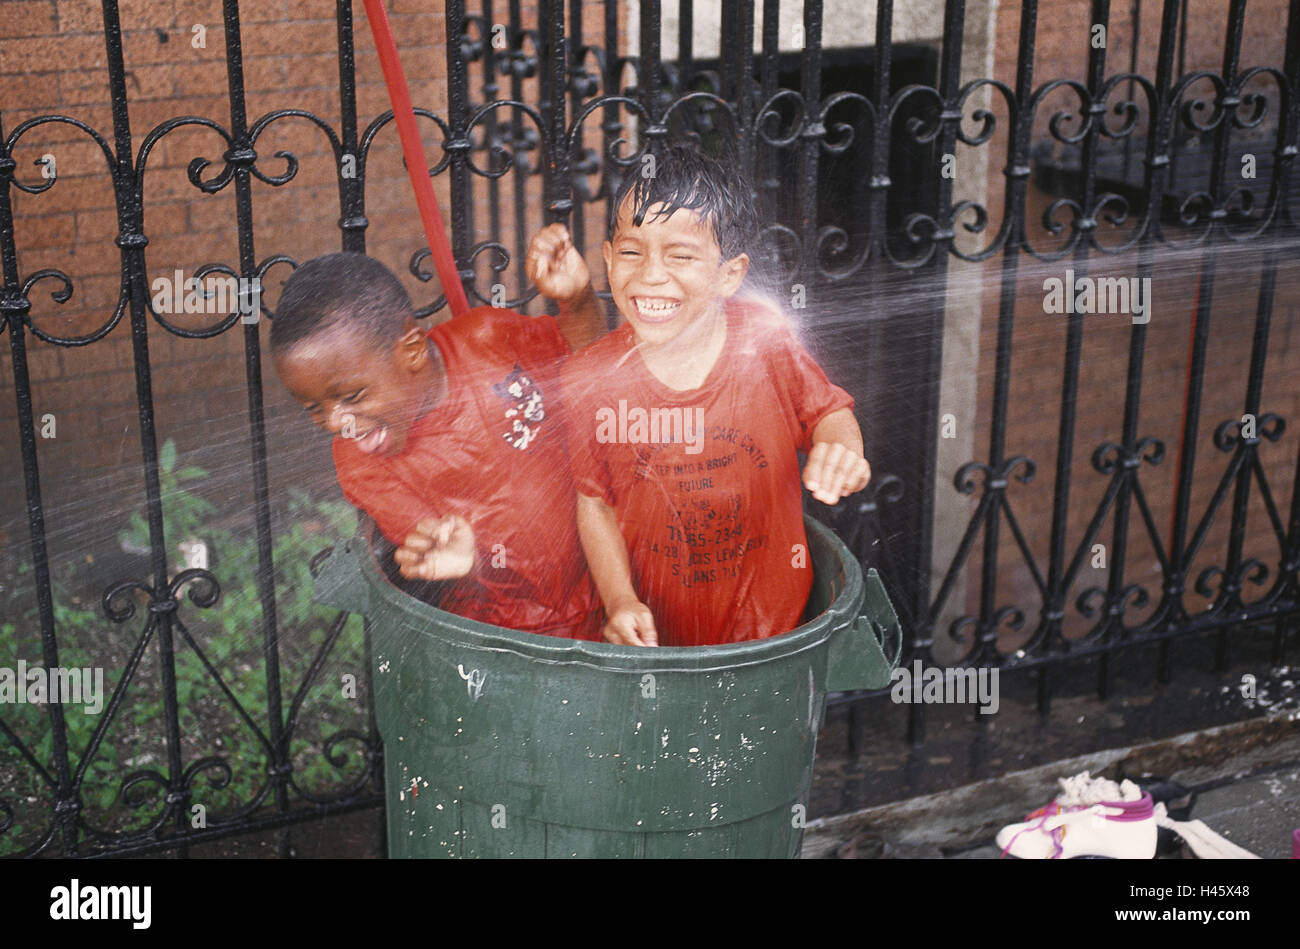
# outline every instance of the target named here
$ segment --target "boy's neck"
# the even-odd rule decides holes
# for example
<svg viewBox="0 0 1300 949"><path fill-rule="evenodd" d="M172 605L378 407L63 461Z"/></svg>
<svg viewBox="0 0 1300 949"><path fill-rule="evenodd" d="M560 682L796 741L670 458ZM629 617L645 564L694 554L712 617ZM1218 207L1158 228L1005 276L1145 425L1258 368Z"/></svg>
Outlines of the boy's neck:
<svg viewBox="0 0 1300 949"><path fill-rule="evenodd" d="M648 370L662 384L675 391L688 391L702 387L719 359L726 342L727 320L723 301L718 300L711 315L699 319L676 337L664 344L652 347L639 342L637 347Z"/></svg>
<svg viewBox="0 0 1300 949"><path fill-rule="evenodd" d="M446 401L449 391L449 382L446 364L440 349L434 340L428 339L430 357L424 368L421 388L424 394L414 418L419 419L440 406Z"/></svg>

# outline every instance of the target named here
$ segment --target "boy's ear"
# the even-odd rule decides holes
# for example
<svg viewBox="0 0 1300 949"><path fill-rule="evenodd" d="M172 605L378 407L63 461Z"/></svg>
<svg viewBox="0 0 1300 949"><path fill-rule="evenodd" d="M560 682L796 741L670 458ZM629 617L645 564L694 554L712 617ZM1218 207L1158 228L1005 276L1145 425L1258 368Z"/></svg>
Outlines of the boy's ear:
<svg viewBox="0 0 1300 949"><path fill-rule="evenodd" d="M721 281L719 287L719 297L728 298L737 293L747 273L750 261L747 254L742 253L723 262L721 266Z"/></svg>
<svg viewBox="0 0 1300 949"><path fill-rule="evenodd" d="M606 269L606 273L608 274L610 270L612 261L612 244L610 240L605 240L602 245L602 254Z"/></svg>
<svg viewBox="0 0 1300 949"><path fill-rule="evenodd" d="M417 325L413 325L399 338L393 349L399 366L413 373L421 371L429 361L428 340L426 332Z"/></svg>

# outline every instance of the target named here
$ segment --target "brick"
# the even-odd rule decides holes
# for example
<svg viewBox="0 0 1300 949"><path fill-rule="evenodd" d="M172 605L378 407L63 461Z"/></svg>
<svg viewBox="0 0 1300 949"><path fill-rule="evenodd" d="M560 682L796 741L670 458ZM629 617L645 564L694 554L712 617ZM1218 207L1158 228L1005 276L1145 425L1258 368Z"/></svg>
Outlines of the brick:
<svg viewBox="0 0 1300 949"><path fill-rule="evenodd" d="M198 17L186 17L180 22L167 26L157 26L123 32L124 65L129 69L153 66L165 67L175 65L208 61L219 67L224 67L225 33L220 19L203 23ZM195 25L204 25L203 46L195 46L194 42L199 35L192 30Z"/></svg>
<svg viewBox="0 0 1300 949"><path fill-rule="evenodd" d="M75 243L75 215L68 213L48 214L29 218L21 224L16 224L16 243L21 252L28 250L41 248L66 247Z"/></svg>
<svg viewBox="0 0 1300 949"><path fill-rule="evenodd" d="M290 61L288 65L287 81L292 89L299 90L310 88L321 88L329 90L337 96L339 84L339 78L337 52L332 52L299 56Z"/></svg>
<svg viewBox="0 0 1300 949"><path fill-rule="evenodd" d="M62 71L57 74L57 84L58 94L65 109L75 106L97 106L101 110L97 122L87 118L84 109L76 110L81 118L98 129L111 141L111 97L108 71L104 68L87 69L78 71Z"/></svg>
<svg viewBox="0 0 1300 949"><path fill-rule="evenodd" d="M154 375L154 395L156 401L167 401L196 392L208 392L217 396L221 403L236 402L243 398L243 360L229 356L206 353L198 347L202 344L181 342L184 349L191 350L185 357L174 360ZM210 341L201 341L206 350L211 350ZM231 332L240 332L232 328Z"/></svg>
<svg viewBox="0 0 1300 949"><path fill-rule="evenodd" d="M250 26L242 31L244 56L249 57L264 55L294 56L306 53L318 53L335 51L337 47L337 31L332 23L325 21L299 22Z"/></svg>
<svg viewBox="0 0 1300 949"><path fill-rule="evenodd" d="M176 5L158 2L158 0L119 0L119 12L121 25L124 32L154 31L160 28L169 33L177 29L187 30L192 22L203 22L201 14L212 20L219 20L219 3L186 4L183 9L176 9Z"/></svg>
<svg viewBox="0 0 1300 949"><path fill-rule="evenodd" d="M36 2L10 2L5 4L4 15L0 19L0 39L5 39L53 35L58 33L58 21L55 6L50 0L36 0Z"/></svg>
<svg viewBox="0 0 1300 949"><path fill-rule="evenodd" d="M57 79L47 74L35 75L10 74L0 78L0 88L3 88L6 102L22 103L24 107L52 111L58 110L62 106ZM11 128L11 123L5 123Z"/></svg>
<svg viewBox="0 0 1300 949"><path fill-rule="evenodd" d="M47 191L35 196L23 196L27 200L16 215L40 213L44 214L67 211L86 210L103 208L110 209L115 207L112 181L108 177L57 178L55 185Z"/></svg>
<svg viewBox="0 0 1300 949"><path fill-rule="evenodd" d="M57 4L57 21L59 31L63 33L101 33L104 27L101 6L76 0L60 0Z"/></svg>
<svg viewBox="0 0 1300 949"><path fill-rule="evenodd" d="M84 66L100 66L105 60L105 49L102 38L89 36L41 36L36 37L7 39L3 45L3 57L0 61L0 72L18 71L36 73L61 71L69 62L76 62Z"/></svg>
<svg viewBox="0 0 1300 949"><path fill-rule="evenodd" d="M445 16L442 12L430 10L430 5L422 0L392 0L387 6L390 16L404 14L402 13L420 14L430 20L444 21ZM359 22L363 17L357 16Z"/></svg>

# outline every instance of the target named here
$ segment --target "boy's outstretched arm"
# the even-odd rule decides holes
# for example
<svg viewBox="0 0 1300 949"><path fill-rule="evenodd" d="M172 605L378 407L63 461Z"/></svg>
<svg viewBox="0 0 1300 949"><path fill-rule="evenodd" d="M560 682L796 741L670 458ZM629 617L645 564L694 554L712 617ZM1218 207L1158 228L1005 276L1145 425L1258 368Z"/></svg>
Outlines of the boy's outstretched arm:
<svg viewBox="0 0 1300 949"><path fill-rule="evenodd" d="M834 411L821 420L813 430L813 444L803 471L803 482L816 499L827 504L834 504L844 497L863 489L870 479L870 467L863 454L863 442L859 426L851 409L846 407Z"/></svg>
<svg viewBox="0 0 1300 949"><path fill-rule="evenodd" d="M605 608L607 620L602 630L605 640L616 644L646 646L658 646L657 635L651 610L639 601L631 582L630 564L624 539L618 526L614 510L602 498L592 497L579 493L577 500L577 520L579 535L592 577Z"/></svg>
<svg viewBox="0 0 1300 949"><path fill-rule="evenodd" d="M602 306L592 287L589 269L574 245L567 229L562 224L556 223L548 226L534 235L530 243L525 263L525 273L542 295L557 301L559 307L558 326L574 352L606 334L607 327Z"/></svg>

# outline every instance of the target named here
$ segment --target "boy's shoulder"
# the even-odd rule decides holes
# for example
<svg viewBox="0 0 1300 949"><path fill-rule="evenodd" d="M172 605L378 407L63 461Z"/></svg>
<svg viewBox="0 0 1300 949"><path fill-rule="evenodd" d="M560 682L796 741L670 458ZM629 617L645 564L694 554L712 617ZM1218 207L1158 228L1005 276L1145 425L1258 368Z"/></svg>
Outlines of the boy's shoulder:
<svg viewBox="0 0 1300 949"><path fill-rule="evenodd" d="M567 353L567 347L553 315L528 316L512 310L480 305L459 316L435 325L429 331L429 337L454 349L487 355L498 353L504 355L526 352L542 357L558 357Z"/></svg>
<svg viewBox="0 0 1300 949"><path fill-rule="evenodd" d="M585 378L592 378L592 373L602 369L610 369L623 362L636 344L630 324L624 323L573 353L565 362L561 373L566 380L575 381Z"/></svg>
<svg viewBox="0 0 1300 949"><path fill-rule="evenodd" d="M757 340L772 338L788 338L793 336L793 328L787 315L776 302L757 296L736 296L727 301L727 310L732 324L740 328L746 339Z"/></svg>

